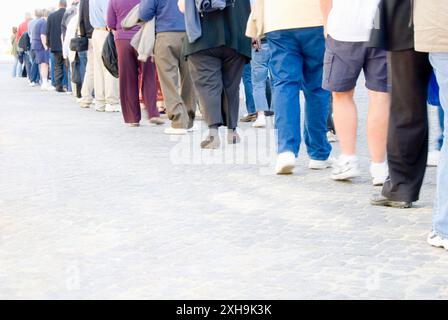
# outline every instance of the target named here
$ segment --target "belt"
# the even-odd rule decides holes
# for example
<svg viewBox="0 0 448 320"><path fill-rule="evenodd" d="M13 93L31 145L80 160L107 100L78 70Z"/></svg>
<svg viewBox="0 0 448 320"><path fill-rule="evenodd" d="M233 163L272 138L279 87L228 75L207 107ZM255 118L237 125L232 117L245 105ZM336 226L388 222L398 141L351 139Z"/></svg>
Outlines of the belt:
<svg viewBox="0 0 448 320"><path fill-rule="evenodd" d="M107 28L105 27L101 28L93 28L96 30L107 31Z"/></svg>

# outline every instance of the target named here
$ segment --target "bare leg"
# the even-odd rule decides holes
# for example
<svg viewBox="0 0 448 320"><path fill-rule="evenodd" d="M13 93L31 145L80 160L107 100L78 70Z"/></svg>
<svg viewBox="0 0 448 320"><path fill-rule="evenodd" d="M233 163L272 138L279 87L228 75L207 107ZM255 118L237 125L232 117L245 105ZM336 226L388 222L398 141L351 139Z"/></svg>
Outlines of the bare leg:
<svg viewBox="0 0 448 320"><path fill-rule="evenodd" d="M333 92L333 113L336 130L339 138L342 154L346 156L356 156L357 123L358 121L357 111L353 96L354 96L354 90L346 92Z"/></svg>
<svg viewBox="0 0 448 320"><path fill-rule="evenodd" d="M390 109L390 97L388 93L378 92L369 90L369 95L370 101L367 124L367 133L369 149L371 157L373 163L383 163L386 159L387 138Z"/></svg>

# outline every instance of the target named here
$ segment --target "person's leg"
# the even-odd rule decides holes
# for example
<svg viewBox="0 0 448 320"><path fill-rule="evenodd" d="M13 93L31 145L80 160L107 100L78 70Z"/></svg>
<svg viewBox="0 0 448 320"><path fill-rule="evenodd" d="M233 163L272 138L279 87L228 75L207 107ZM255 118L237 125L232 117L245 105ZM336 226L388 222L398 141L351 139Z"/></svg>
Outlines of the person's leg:
<svg viewBox="0 0 448 320"><path fill-rule="evenodd" d="M247 62L247 58L241 55L234 50L229 48L222 48L222 76L224 88L224 103L222 107L223 113L225 117L225 125L231 130L235 130L238 124L239 106L240 98L239 100L240 86L243 70Z"/></svg>
<svg viewBox="0 0 448 320"><path fill-rule="evenodd" d="M327 138L327 118L329 113L330 97L330 92L322 88L323 72L323 64L325 52L325 40L322 26L314 28L307 28L300 30L299 42L303 57L303 90L306 102L305 109L305 141L309 155L312 160L325 161L329 158L332 148Z"/></svg>
<svg viewBox="0 0 448 320"><path fill-rule="evenodd" d="M445 131L445 127L446 127L444 123L445 121L445 112L442 106L438 106L438 116L441 132L441 133L437 141L438 145L438 150L441 150L442 147L445 139L446 134L444 133Z"/></svg>
<svg viewBox="0 0 448 320"><path fill-rule="evenodd" d="M12 67L12 72L11 76L14 78L18 77L18 71L17 73L18 68L19 60L17 56L14 57L13 69Z"/></svg>
<svg viewBox="0 0 448 320"><path fill-rule="evenodd" d="M269 106L267 96L267 82L269 75L269 63L271 55L270 56L269 44L263 42L259 50L252 49L252 59L251 63L252 71L252 77L253 95L255 103L256 111L260 113L261 112L269 111Z"/></svg>
<svg viewBox="0 0 448 320"><path fill-rule="evenodd" d="M57 91L62 92L63 90L64 67L64 59L62 53L63 52L55 52L52 54L54 58L54 85Z"/></svg>
<svg viewBox="0 0 448 320"><path fill-rule="evenodd" d="M88 51L85 53L80 53L81 61L86 61L85 75L83 79L83 82L81 90L81 94L82 96L80 104L81 107L90 107L93 101L93 96L92 96L94 89L94 63L93 46L93 42L90 38L89 43ZM81 70L82 73L82 67Z"/></svg>
<svg viewBox="0 0 448 320"><path fill-rule="evenodd" d="M56 87L55 69L55 57L54 53L50 53L49 73L49 74L51 82L51 86Z"/></svg>
<svg viewBox="0 0 448 320"><path fill-rule="evenodd" d="M244 68L242 77L245 93L246 108L249 115L254 114L256 113L256 109L255 104L253 93L253 88L251 70L251 64L247 64Z"/></svg>
<svg viewBox="0 0 448 320"><path fill-rule="evenodd" d="M102 60L102 49L110 32L104 31L100 31L100 37L103 44L101 48L101 62L102 72L104 79L104 92L105 102L108 107L106 110L107 111L115 112L113 111L119 111L119 79L115 78L106 68ZM138 89L138 84L137 87Z"/></svg>
<svg viewBox="0 0 448 320"><path fill-rule="evenodd" d="M339 141L342 155L349 156L356 156L356 143L358 120L358 116L356 106L354 100L354 90L344 92L333 92L333 117L336 130L338 133Z"/></svg>
<svg viewBox="0 0 448 320"><path fill-rule="evenodd" d="M129 40L116 40L116 45L118 57L118 64L120 76L119 75L120 87L120 92L122 111L125 123L132 124L138 124L141 120L141 114L138 85L139 73L138 74L139 65L136 54Z"/></svg>
<svg viewBox="0 0 448 320"><path fill-rule="evenodd" d="M178 129L187 129L189 124L189 118L186 107L179 93L179 65L182 58L182 45L181 38L174 33L168 32L158 33L156 37L155 50L155 60L157 67L159 79L164 98L165 98L165 106L168 117L171 122L171 127Z"/></svg>
<svg viewBox="0 0 448 320"><path fill-rule="evenodd" d="M223 125L224 121L222 114L222 100L223 92L222 69L222 63L221 59L217 57L209 50L205 50L200 52L193 54L188 57L188 61L192 79L195 85L200 105L203 107L204 119L208 126L219 126Z"/></svg>
<svg viewBox="0 0 448 320"><path fill-rule="evenodd" d="M278 154L292 152L297 158L299 151L299 147L301 142L300 109L300 103L299 94L301 87L303 63L302 54L296 36L299 30L285 30L272 32L267 34L267 38L271 49L271 67L273 78L275 82L273 100L276 112L276 124L278 135Z"/></svg>
<svg viewBox="0 0 448 320"><path fill-rule="evenodd" d="M95 109L98 111L105 111L106 102L105 91L105 82L104 65L102 59L102 53L104 45L106 39L105 34L104 36L105 31L99 30L94 30L92 37L93 57L93 72L95 99Z"/></svg>
<svg viewBox="0 0 448 320"><path fill-rule="evenodd" d="M386 152L388 128L389 123L390 105L390 95L386 92L380 92L369 90L369 100L370 98L367 126L367 137L370 154L373 163L384 163L386 160Z"/></svg>
<svg viewBox="0 0 448 320"><path fill-rule="evenodd" d="M407 50L398 52L392 52L390 61L392 74L391 79L392 90L391 101L391 110L388 134L387 154L390 174L384 185L382 193L385 198L391 201L410 203L417 201L425 174L428 150L428 125L427 104L428 84L430 79L431 69L427 54L418 53L413 50ZM385 205L380 200L379 205Z"/></svg>
<svg viewBox="0 0 448 320"><path fill-rule="evenodd" d="M40 76L42 80L42 84L45 86L46 85L48 85L48 80L49 68L49 64L47 63L42 63L39 65L40 69Z"/></svg>
<svg viewBox="0 0 448 320"><path fill-rule="evenodd" d="M188 128L192 128L194 124L195 116L196 118L197 102L196 95L193 82L191 78L190 71L188 66L188 62L183 58L182 53L182 45L180 45L179 50L179 65L181 96L183 102L186 107L189 118ZM180 33L181 39L180 43L182 44L186 37L186 33Z"/></svg>
<svg viewBox="0 0 448 320"><path fill-rule="evenodd" d="M157 107L157 95L156 72L156 67L154 63L149 58L146 62L141 64L140 69L141 67L142 83L142 92L144 104L145 104L148 117L150 119L161 117Z"/></svg>
<svg viewBox="0 0 448 320"><path fill-rule="evenodd" d="M434 233L448 241L448 197L447 193L448 187L448 142L445 140L442 147L438 169L437 189L436 200L433 217L433 229ZM448 110L448 53L435 53L430 55L430 59L435 71L440 88L440 101L445 114ZM447 133L448 119L444 118L444 127L445 137Z"/></svg>

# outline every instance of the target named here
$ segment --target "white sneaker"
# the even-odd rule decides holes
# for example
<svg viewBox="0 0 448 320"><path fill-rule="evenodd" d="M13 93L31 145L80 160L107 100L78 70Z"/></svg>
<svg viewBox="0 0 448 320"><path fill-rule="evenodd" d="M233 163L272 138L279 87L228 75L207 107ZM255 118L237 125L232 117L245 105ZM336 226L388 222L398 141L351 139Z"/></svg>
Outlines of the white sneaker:
<svg viewBox="0 0 448 320"><path fill-rule="evenodd" d="M448 239L445 239L438 235L433 232L435 231L432 231L428 236L427 241L429 245L439 248L443 248L446 250L448 250Z"/></svg>
<svg viewBox="0 0 448 320"><path fill-rule="evenodd" d="M314 170L323 170L329 168L330 168L333 166L334 160L330 158L326 160L315 160L311 159L309 163L309 169Z"/></svg>
<svg viewBox="0 0 448 320"><path fill-rule="evenodd" d="M281 175L288 174L292 174L295 167L296 162L296 158L293 152L284 152L279 154L278 154L276 166L275 170L276 174Z"/></svg>
<svg viewBox="0 0 448 320"><path fill-rule="evenodd" d="M120 112L121 109L119 105L117 103L116 105L106 104L105 108L105 112Z"/></svg>
<svg viewBox="0 0 448 320"><path fill-rule="evenodd" d="M164 130L164 133L168 135L183 135L187 134L187 129L177 128L169 127Z"/></svg>
<svg viewBox="0 0 448 320"><path fill-rule="evenodd" d="M427 164L428 167L437 167L438 165L440 155L440 151L436 150L428 153L428 157Z"/></svg>
<svg viewBox="0 0 448 320"><path fill-rule="evenodd" d="M52 92L57 90L56 89L56 88L51 85L48 85L46 89L46 91Z"/></svg>
<svg viewBox="0 0 448 320"><path fill-rule="evenodd" d="M32 82L28 84L30 85L28 86L32 87L36 87L37 85L37 83Z"/></svg>
<svg viewBox="0 0 448 320"><path fill-rule="evenodd" d="M358 163L358 159L356 156L350 157L344 156L340 156L339 158L333 165L334 170L333 171L331 177L333 180L340 181L350 180L359 176L360 176L360 172Z"/></svg>
<svg viewBox="0 0 448 320"><path fill-rule="evenodd" d="M370 168L370 173L372 177L373 181L373 186L383 186L385 182L388 177L389 173L387 162L379 163L373 163L372 161Z"/></svg>
<svg viewBox="0 0 448 320"><path fill-rule="evenodd" d="M258 113L257 119L256 120L252 125L253 128L265 128L267 124L267 123L266 117L263 111L262 113Z"/></svg>
<svg viewBox="0 0 448 320"><path fill-rule="evenodd" d="M199 131L199 127L197 123L195 122L191 128L187 129L187 132L194 132Z"/></svg>
<svg viewBox="0 0 448 320"><path fill-rule="evenodd" d="M337 140L338 142L337 137L332 131L328 131L327 134L327 138L328 142L333 143L337 142Z"/></svg>

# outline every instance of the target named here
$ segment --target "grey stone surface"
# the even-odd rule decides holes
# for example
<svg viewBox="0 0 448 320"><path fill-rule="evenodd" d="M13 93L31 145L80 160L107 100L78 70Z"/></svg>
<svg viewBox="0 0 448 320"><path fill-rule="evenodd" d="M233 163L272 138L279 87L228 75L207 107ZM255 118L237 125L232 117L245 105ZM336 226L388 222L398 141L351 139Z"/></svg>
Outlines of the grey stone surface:
<svg viewBox="0 0 448 320"><path fill-rule="evenodd" d="M365 175L352 183L337 183L329 180L329 171L309 171L304 148L295 175L287 177L273 176L263 139L266 131L254 131L244 124L242 133L248 141L233 149L226 146L224 151L204 152L199 150L200 133L184 138L168 138L161 128L148 125L136 129L122 125L121 114L102 114L79 109L72 97L28 88L25 81L8 79L9 66L1 64L0 90L0 298L66 299L119 298L238 299L361 298L448 298L448 253L427 246L425 238L431 226L431 212L435 189L435 169L429 169L421 200L415 209L404 211L370 207L369 196L378 190L370 186L364 124L367 106L365 90L360 86L357 96L361 119L359 151Z"/></svg>

